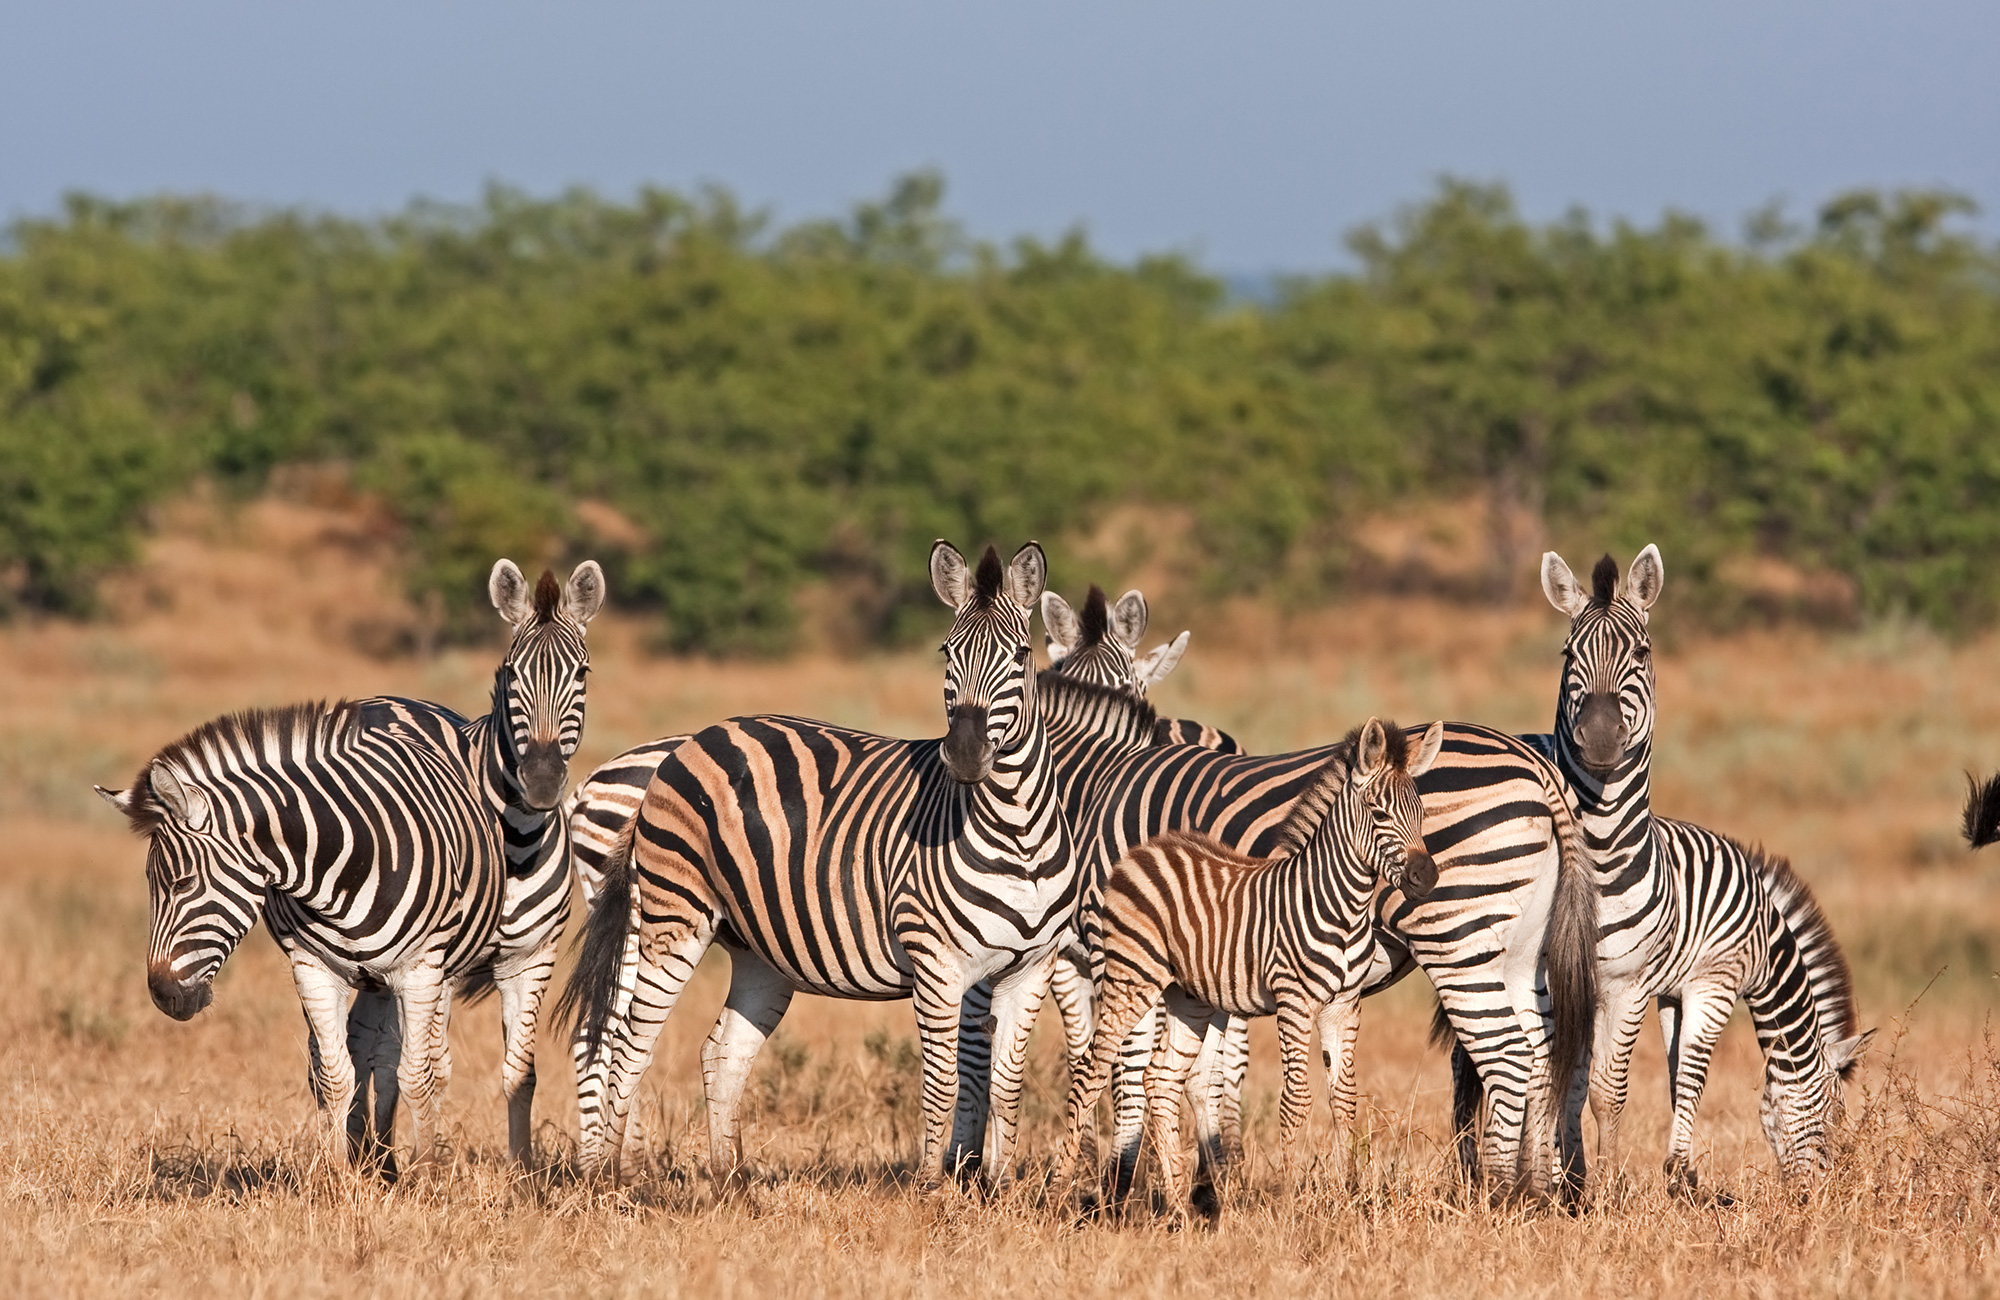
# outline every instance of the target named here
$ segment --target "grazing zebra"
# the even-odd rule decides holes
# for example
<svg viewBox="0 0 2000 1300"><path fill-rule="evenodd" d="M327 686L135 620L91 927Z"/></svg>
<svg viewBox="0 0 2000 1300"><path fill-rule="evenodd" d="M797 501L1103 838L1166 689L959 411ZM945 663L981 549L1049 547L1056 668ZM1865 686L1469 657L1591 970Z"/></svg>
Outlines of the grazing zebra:
<svg viewBox="0 0 2000 1300"><path fill-rule="evenodd" d="M1187 631L1142 656L1136 652L1150 615L1142 592L1130 590L1111 606L1100 586L1092 584L1080 616L1056 592L1044 591L1041 603L1051 667L1070 678L1131 691L1142 698L1174 670L1184 654L1192 634ZM1159 719L1158 742L1195 744L1229 754L1243 752L1233 737L1213 726L1187 719Z"/></svg>
<svg viewBox="0 0 2000 1300"><path fill-rule="evenodd" d="M1541 1187L1549 1171L1541 1157L1555 1112L1549 1044L1555 1041L1554 1075L1563 1080L1588 1041L1593 994L1596 897L1561 779L1542 757L1509 736L1473 724L1445 723L1441 754L1418 781L1424 801L1426 844L1439 865L1440 886L1421 902L1389 890L1378 902L1376 944L1364 990L1379 991L1422 964L1454 1024L1462 1025L1495 1098L1484 1125L1489 1177ZM1286 815L1338 747L1259 757L1217 754L1188 746L1165 746L1125 755L1092 774L1094 793L1073 823L1084 873L1084 901L1078 927L1085 945L1093 944L1104 880L1112 865L1136 844L1168 831L1197 831L1248 857L1274 854ZM1116 1107L1117 1194L1124 1195L1135 1167L1144 1107L1142 1072L1152 1053L1156 1018L1142 1019L1121 1053ZM1209 1106L1196 1105L1198 1130L1210 1167L1225 1161L1235 1143ZM1085 1068L1073 1045L1094 1035L1066 1024L1073 1078Z"/></svg>
<svg viewBox="0 0 2000 1300"><path fill-rule="evenodd" d="M1092 948L1099 1014L1088 1069L1071 1079L1067 1155L1071 1163L1126 1033L1165 995L1169 1018L1166 1040L1146 1071L1147 1127L1161 1167L1171 1212L1184 1216L1190 1194L1179 1139L1180 1099L1207 1027L1218 1018L1276 1014L1284 1069L1279 1150L1287 1158L1312 1105L1308 1050L1317 1023L1329 1069L1335 1126L1343 1137L1353 1117L1352 1029L1371 950L1376 881L1421 901L1437 883L1437 868L1422 840L1423 804L1415 784L1443 745L1443 724L1432 723L1413 750L1404 732L1373 718L1348 736L1302 794L1279 829L1280 850L1268 859L1249 858L1199 834L1175 832L1148 840L1116 863L1105 884L1101 941Z"/></svg>
<svg viewBox="0 0 2000 1300"><path fill-rule="evenodd" d="M740 717L699 732L667 756L606 866L606 888L590 918L583 954L564 996L577 1009L589 1054L610 1053L600 1132L584 1134L583 1159L617 1171L627 1112L662 1025L709 942L721 939L732 954L731 991L703 1052L713 1166L724 1173L742 1162L736 1111L753 1059L798 990L861 999L914 998L923 1058L924 1131L920 1175L928 1184L943 1179L956 1085L961 1001L975 983L993 981L992 1125L984 1163L990 1180L1005 1180L1014 1139L1027 1034L1076 904L1077 877L1035 694L1028 629L1046 574L1042 549L1031 541L1006 566L990 547L972 573L954 548L939 540L929 561L934 591L957 615L944 645L947 734L942 740L902 741L789 717ZM637 980L622 1014L618 972L635 911L639 932Z"/></svg>
<svg viewBox="0 0 2000 1300"><path fill-rule="evenodd" d="M348 1145L348 1122L357 1097L356 1070L348 1048L350 1002L356 989L381 988L394 1003L393 1024L363 1033L396 1035L398 1092L410 1103L420 1161L437 1137L451 983L489 959L504 895L505 861L497 824L465 776L463 757L391 699L242 712L214 719L158 751L126 791L98 790L148 840L147 875L151 914L147 985L158 1008L182 1021L208 1006L219 968L260 917L289 959L308 1024L313 1095L330 1122L328 1156L361 1159L368 1152Z"/></svg>
<svg viewBox="0 0 2000 1300"><path fill-rule="evenodd" d="M1595 566L1588 595L1558 554L1544 555L1542 583L1551 604L1571 618L1553 735L1527 738L1549 755L1575 791L1600 890L1599 1009L1587 1093L1597 1123L1599 1167L1614 1171L1630 1058L1649 1001L1657 1000L1666 1044L1673 1118L1665 1169L1673 1189L1692 1192L1698 1184L1692 1161L1693 1125L1713 1049L1739 997L1747 1003L1767 1063L1762 1105L1766 1135L1786 1176L1815 1172L1827 1161L1827 1127L1838 1110L1840 1089L1874 1033L1858 1033L1847 964L1810 891L1786 861L1695 825L1654 815L1650 806L1650 757L1656 708L1648 615L1663 586L1663 562L1650 545L1634 560L1621 589L1616 563L1607 555ZM1479 1104L1478 1080L1464 1073L1455 1054L1456 1110L1463 1121ZM1569 1098L1565 1118L1569 1150L1580 1152L1581 1096Z"/></svg>

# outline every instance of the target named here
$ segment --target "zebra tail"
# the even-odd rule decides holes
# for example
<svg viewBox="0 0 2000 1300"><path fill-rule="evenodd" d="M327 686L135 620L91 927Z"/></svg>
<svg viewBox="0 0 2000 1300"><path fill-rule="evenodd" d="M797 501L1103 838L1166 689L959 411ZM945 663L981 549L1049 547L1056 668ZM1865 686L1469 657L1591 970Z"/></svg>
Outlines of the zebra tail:
<svg viewBox="0 0 2000 1300"><path fill-rule="evenodd" d="M1443 1050L1448 1053L1457 1046L1456 1034L1445 1009L1441 1002L1435 1003L1433 1019L1428 1038L1430 1046Z"/></svg>
<svg viewBox="0 0 2000 1300"><path fill-rule="evenodd" d="M1554 1019L1551 1041L1551 1070L1557 1101L1568 1096L1576 1070L1588 1060L1595 1024L1598 995L1599 896L1596 878L1580 828L1559 786L1550 790L1561 850L1558 884L1544 943L1544 958Z"/></svg>
<svg viewBox="0 0 2000 1300"><path fill-rule="evenodd" d="M497 987L492 963L488 962L466 973L458 983L455 1000L458 1005L465 1006L476 1005L494 993Z"/></svg>
<svg viewBox="0 0 2000 1300"><path fill-rule="evenodd" d="M1976 849L2000 840L2000 773L1982 783L1968 774L1968 797L1963 816L1962 832L1970 847Z"/></svg>
<svg viewBox="0 0 2000 1300"><path fill-rule="evenodd" d="M603 884L585 925L577 962L554 1008L556 1024L570 1023L586 1045L585 1062L595 1062L614 1013L620 987L620 975L625 949L634 916L632 853L639 816L628 819L601 865Z"/></svg>

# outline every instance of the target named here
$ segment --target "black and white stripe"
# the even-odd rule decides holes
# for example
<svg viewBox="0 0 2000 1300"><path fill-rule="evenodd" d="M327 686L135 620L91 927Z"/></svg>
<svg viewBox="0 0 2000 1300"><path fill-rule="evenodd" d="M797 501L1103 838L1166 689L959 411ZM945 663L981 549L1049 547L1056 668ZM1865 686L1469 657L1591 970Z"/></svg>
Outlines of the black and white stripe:
<svg viewBox="0 0 2000 1300"><path fill-rule="evenodd" d="M1443 744L1443 724L1433 724L1412 747L1403 733L1372 718L1345 741L1296 804L1281 834L1282 850L1270 859L1246 858L1201 835L1169 832L1128 852L1106 881L1101 942L1092 951L1099 1016L1088 1067L1071 1081L1069 1153L1079 1151L1096 1100L1128 1031L1164 996L1169 1015L1167 1037L1146 1071L1147 1129L1162 1171L1171 1212L1185 1213L1189 1185L1178 1138L1181 1096L1209 1025L1222 1018L1277 1015L1284 1069L1279 1148L1287 1163L1311 1104L1308 1058L1313 1028L1320 1026L1337 1132L1343 1137L1353 1118L1354 1092L1340 1083L1352 1077L1352 1027L1370 950L1376 882L1421 900L1436 883L1436 869L1422 838L1423 805L1415 784Z"/></svg>
<svg viewBox="0 0 2000 1300"><path fill-rule="evenodd" d="M583 1133L585 1162L616 1165L631 1099L662 1025L708 944L720 938L733 956L730 996L703 1052L713 1165L724 1171L741 1162L736 1110L751 1064L797 990L849 998L914 998L923 1057L923 1177L943 1177L955 1094L962 999L982 979L993 982L992 1126L984 1165L995 1181L1008 1175L1028 1030L1047 985L1049 966L1076 906L1076 872L1036 701L1027 624L1046 572L1041 549L1031 542L1006 566L989 547L974 575L954 549L939 541L931 556L932 585L957 615L945 645L948 734L940 741L902 741L784 716L741 717L698 732L667 757L650 783L642 809L612 857L571 989L589 1048L610 1053L599 1129ZM619 973L636 899L639 968L628 1006L620 1014Z"/></svg>
<svg viewBox="0 0 2000 1300"><path fill-rule="evenodd" d="M126 792L99 791L149 839L147 878L152 909L147 981L156 1005L176 1019L187 1019L209 1004L215 974L260 917L289 959L308 1023L314 1095L329 1120L328 1145L349 1159L369 1155L368 1146L349 1140L360 1094L349 1046L349 1008L358 989L387 991L360 1028L378 1042L391 1036L397 1042L396 1084L375 1131L386 1135L397 1091L411 1106L420 1159L437 1136L451 983L489 958L502 904L506 866L496 823L466 778L462 756L394 700L374 700L233 714L211 722L159 751Z"/></svg>

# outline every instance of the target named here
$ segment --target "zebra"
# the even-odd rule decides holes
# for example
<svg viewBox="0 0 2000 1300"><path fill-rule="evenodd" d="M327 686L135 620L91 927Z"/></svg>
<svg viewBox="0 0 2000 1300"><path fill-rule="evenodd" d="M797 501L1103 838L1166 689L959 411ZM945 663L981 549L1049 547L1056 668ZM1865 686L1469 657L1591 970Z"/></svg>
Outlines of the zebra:
<svg viewBox="0 0 2000 1300"><path fill-rule="evenodd" d="M1088 1068L1071 1080L1065 1160L1072 1163L1125 1034L1163 995L1170 1012L1167 1037L1146 1072L1148 1131L1162 1171L1171 1212L1185 1216L1190 1192L1178 1139L1181 1095L1209 1023L1223 1016L1277 1015L1284 1069L1279 1148L1287 1156L1312 1106L1308 1059L1313 1027L1318 1022L1333 1086L1330 1098L1337 1128L1343 1135L1352 1121L1351 1031L1372 944L1372 903L1378 880L1418 901L1437 883L1437 868L1422 840L1423 804L1415 784L1442 748L1443 725L1433 722L1413 748L1403 731L1372 717L1344 740L1297 801L1279 830L1279 852L1265 860L1241 855L1200 834L1170 831L1131 850L1114 866L1106 882L1101 941L1091 951L1100 1012Z"/></svg>
<svg viewBox="0 0 2000 1300"><path fill-rule="evenodd" d="M577 1013L590 1057L609 1052L599 1130L584 1134L583 1160L618 1176L626 1114L660 1029L707 945L721 939L733 958L729 998L703 1050L712 1169L725 1176L742 1165L736 1110L754 1058L799 989L853 999L913 998L923 1059L924 1126L919 1176L928 1187L944 1181L955 1090L962 999L982 979L993 982L992 1124L982 1165L993 1184L1007 1180L1029 1028L1046 988L1055 948L1076 910L1077 873L1036 703L1028 630L1047 570L1041 546L1030 541L1005 565L990 546L974 570L941 538L929 558L933 589L956 616L944 644L947 733L943 740L902 741L789 717L739 717L699 732L666 757L613 853L564 1002ZM635 912L640 966L628 1004L620 1008L619 969Z"/></svg>
<svg viewBox="0 0 2000 1300"><path fill-rule="evenodd" d="M1598 975L1601 997L1586 1088L1598 1129L1598 1164L1615 1173L1630 1057L1648 1001L1657 1001L1667 1054L1673 1120L1664 1167L1670 1190L1693 1193L1699 1186L1692 1158L1693 1125L1714 1047L1738 999L1747 1003L1767 1066L1760 1108L1766 1135L1784 1176L1801 1176L1822 1168L1828 1157L1827 1129L1840 1109L1840 1092L1875 1032L1859 1032L1848 965L1810 890L1787 861L1693 824L1655 815L1650 806L1650 767L1656 701L1648 616L1663 587L1664 569L1658 548L1648 545L1633 561L1621 588L1617 564L1608 554L1595 565L1588 595L1559 554L1544 554L1541 584L1550 603L1570 618L1553 735L1525 737L1553 761L1576 794L1601 897ZM1455 1110L1462 1121L1476 1110L1480 1091L1454 1052ZM1566 1147L1580 1156L1581 1095L1565 1104Z"/></svg>
<svg viewBox="0 0 2000 1300"><path fill-rule="evenodd" d="M331 1125L322 1135L329 1160L359 1162L369 1153L351 1142L349 1120L358 1096L355 1064L348 1048L350 1002L358 988L381 988L394 1006L398 1092L410 1102L419 1162L427 1159L438 1134L450 985L489 958L502 907L506 863L497 824L465 777L462 757L394 701L380 699L240 712L211 720L155 753L126 790L96 789L149 842L146 867L151 918L146 978L154 1005L175 1020L187 1020L209 1005L219 968L260 918L288 958L308 1023L312 1094Z"/></svg>
<svg viewBox="0 0 2000 1300"><path fill-rule="evenodd" d="M1067 677L1132 691L1142 698L1174 670L1185 653L1192 634L1185 629L1176 637L1141 656L1136 649L1150 619L1145 597L1136 589L1128 591L1112 606L1100 586L1091 585L1080 615L1056 592L1044 591L1041 602L1050 666ZM1187 719L1158 719L1158 742L1194 744L1226 753L1241 753L1241 747L1232 736L1210 725Z"/></svg>
<svg viewBox="0 0 2000 1300"><path fill-rule="evenodd" d="M1441 753L1418 782L1424 800L1426 844L1440 866L1441 887L1421 903L1391 890L1378 902L1375 947L1363 989L1376 993L1422 964L1450 1015L1476 1042L1477 1067L1496 1091L1484 1128L1488 1171L1501 1190L1523 1183L1539 1191L1550 1171L1541 1159L1556 1107L1549 1088L1585 1050L1593 1005L1596 901L1590 873L1562 779L1541 756L1508 735L1475 724L1446 722ZM1246 857L1270 857L1288 812L1338 747L1261 757L1222 754L1171 744L1121 756L1093 774L1094 792L1073 822L1084 872L1084 900L1074 943L1093 944L1105 874L1131 846L1168 831L1198 831ZM1155 1019L1142 1019L1122 1052L1116 1106L1117 1195L1128 1190L1137 1157L1144 1104L1141 1077L1153 1050ZM1212 1170L1228 1163L1241 1146L1219 1106L1196 1104L1197 1127L1205 1162ZM1075 1046L1092 1038L1091 1026L1064 1025L1073 1078L1086 1067ZM1211 1083L1209 1097L1227 1090Z"/></svg>
<svg viewBox="0 0 2000 1300"><path fill-rule="evenodd" d="M489 713L472 721L432 702L400 699L394 702L447 745L457 744L469 779L502 830L506 864L502 911L488 961L475 965L458 992L472 1002L497 990L503 1036L502 1091L507 1104L510 1159L525 1166L530 1158L536 1025L569 911L571 866L566 818L561 814L569 763L583 737L589 667L586 628L603 605L606 589L601 566L589 559L578 565L565 585L546 569L532 591L515 563L501 558L489 573L488 598L511 630L508 647L496 669ZM376 1062L376 1133L386 1140L394 1106L395 1041L354 1032L354 1024L388 1026L386 1009L367 1005L385 994L364 989L351 1016L350 1049L367 1042L366 1057Z"/></svg>

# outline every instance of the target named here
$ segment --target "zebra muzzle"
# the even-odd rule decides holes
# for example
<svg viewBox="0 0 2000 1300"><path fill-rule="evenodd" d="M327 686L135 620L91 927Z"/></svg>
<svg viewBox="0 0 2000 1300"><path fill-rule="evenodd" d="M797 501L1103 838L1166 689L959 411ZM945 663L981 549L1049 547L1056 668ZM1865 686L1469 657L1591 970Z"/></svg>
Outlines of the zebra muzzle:
<svg viewBox="0 0 2000 1300"><path fill-rule="evenodd" d="M157 1008L177 1021L188 1021L211 1003L213 995L212 984L206 979L184 980L174 975L170 965L150 966L148 973L148 986L150 995Z"/></svg>
<svg viewBox="0 0 2000 1300"><path fill-rule="evenodd" d="M555 741L530 741L523 748L519 762L518 773L524 795L530 807L537 810L553 809L560 802L567 782L567 761Z"/></svg>
<svg viewBox="0 0 2000 1300"><path fill-rule="evenodd" d="M975 784L984 780L991 771L996 749L987 736L988 709L983 705L961 704L953 710L948 731L941 745L940 756L947 770L954 779L966 784Z"/></svg>
<svg viewBox="0 0 2000 1300"><path fill-rule="evenodd" d="M1583 763L1594 772L1609 772L1624 755L1630 734L1616 695L1608 692L1594 692L1586 696L1579 711L1573 733Z"/></svg>
<svg viewBox="0 0 2000 1300"><path fill-rule="evenodd" d="M1426 849L1416 848L1407 851L1402 875L1401 888L1406 898L1415 901L1421 901L1429 895L1437 883L1438 873L1436 862Z"/></svg>

